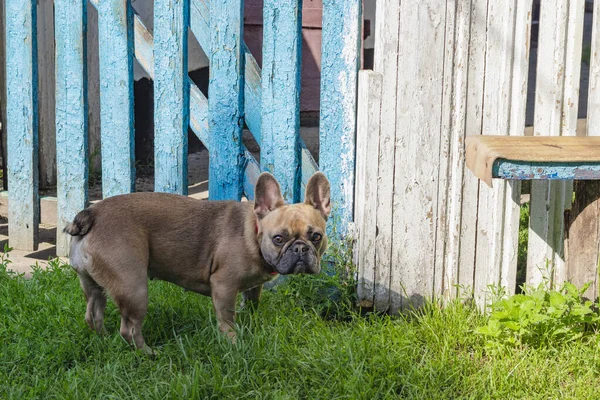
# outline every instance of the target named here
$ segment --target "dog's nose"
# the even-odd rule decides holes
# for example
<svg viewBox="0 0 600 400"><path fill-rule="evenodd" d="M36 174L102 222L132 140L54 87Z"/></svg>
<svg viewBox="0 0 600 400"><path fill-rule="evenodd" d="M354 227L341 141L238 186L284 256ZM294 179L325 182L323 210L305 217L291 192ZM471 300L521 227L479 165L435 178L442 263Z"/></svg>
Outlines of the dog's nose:
<svg viewBox="0 0 600 400"><path fill-rule="evenodd" d="M294 253L298 254L302 254L307 252L309 249L308 245L306 243L300 242L298 242L293 245L293 249Z"/></svg>

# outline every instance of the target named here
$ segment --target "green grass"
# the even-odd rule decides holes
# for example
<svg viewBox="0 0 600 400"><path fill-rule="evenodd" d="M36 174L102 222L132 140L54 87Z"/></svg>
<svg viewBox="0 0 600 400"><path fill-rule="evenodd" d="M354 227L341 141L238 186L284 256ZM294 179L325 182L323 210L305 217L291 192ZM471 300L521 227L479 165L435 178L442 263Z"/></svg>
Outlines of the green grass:
<svg viewBox="0 0 600 400"><path fill-rule="evenodd" d="M52 263L47 271L38 269L29 280L0 269L0 399L48 398L69 399L103 398L184 399L192 398L243 399L362 399L395 398L449 399L462 398L593 399L600 393L600 347L596 337L557 346L506 348L501 351L487 352L484 337L473 332L487 323L487 318L468 306L455 302L444 309L431 304L419 313L395 318L370 314L361 316L344 306L353 293L342 288L340 308L325 301L320 292L329 277L293 277L274 292L266 292L257 312L242 311L239 317L240 330L237 345L232 345L217 332L214 315L209 299L161 282L150 282L150 305L144 328L146 341L160 353L154 360L131 350L118 335L119 313L110 302L106 317L107 334L99 336L90 331L84 321L85 302L75 274L67 267Z"/></svg>

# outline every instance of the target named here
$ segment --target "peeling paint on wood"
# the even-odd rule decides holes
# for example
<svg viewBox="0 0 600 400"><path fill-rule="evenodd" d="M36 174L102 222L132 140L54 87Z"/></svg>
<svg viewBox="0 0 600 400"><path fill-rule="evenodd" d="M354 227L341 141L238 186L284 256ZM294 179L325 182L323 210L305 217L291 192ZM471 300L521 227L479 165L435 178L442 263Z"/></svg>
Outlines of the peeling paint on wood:
<svg viewBox="0 0 600 400"><path fill-rule="evenodd" d="M39 205L38 182L38 127L37 90L38 86L37 65L36 0L5 0L5 27L6 53L11 56L6 57L6 101L7 115L6 126L8 154L9 214L9 245L17 249L28 250L36 250L38 245Z"/></svg>
<svg viewBox="0 0 600 400"><path fill-rule="evenodd" d="M154 136L155 158L155 191L187 195L188 185L187 173L189 112L188 53L189 0L155 0L154 9L154 41L155 75L154 79L155 129Z"/></svg>
<svg viewBox="0 0 600 400"><path fill-rule="evenodd" d="M102 0L97 5L98 13L100 68L101 140L102 162L102 188L104 198L134 191L135 184L134 151L133 59L134 51L133 28L133 12L131 7L130 0Z"/></svg>
<svg viewBox="0 0 600 400"><path fill-rule="evenodd" d="M211 0L210 5L211 37L209 56L211 72L209 87L210 98L209 103L209 129L210 133L209 170L209 195L212 200L240 200L243 190L242 176L244 163L242 136L243 119L244 91L243 84L244 80L243 33L243 0Z"/></svg>
<svg viewBox="0 0 600 400"><path fill-rule="evenodd" d="M261 71L256 61L245 44L243 44L244 57L245 61L244 94L244 112L245 122L260 147L262 144L261 132L262 116L261 106L262 98ZM198 40L200 46L204 49L210 48L209 7L209 0L191 0L191 5L190 28ZM301 150L301 192L300 197L304 196L304 189L310 178L318 168L316 162L300 137L299 142Z"/></svg>
<svg viewBox="0 0 600 400"><path fill-rule="evenodd" d="M494 164L492 174L494 178L522 180L600 180L600 162L594 163L586 163L584 164L575 162L569 163L553 163L529 162L513 161L502 159L497 159Z"/></svg>
<svg viewBox="0 0 600 400"><path fill-rule="evenodd" d="M62 229L72 221L76 214L87 206L88 182L88 139L87 56L86 26L87 22L87 0L55 0L54 7L56 26L56 99L57 189L57 247L56 251L58 256L69 256L69 237Z"/></svg>
<svg viewBox="0 0 600 400"><path fill-rule="evenodd" d="M264 5L263 58L262 81L262 128L261 165L262 169L271 172L279 182L284 199L289 202L300 202L300 156L299 152L300 104L300 90L302 35L301 13L303 0L265 0Z"/></svg>
<svg viewBox="0 0 600 400"><path fill-rule="evenodd" d="M320 169L327 175L332 187L332 202L335 218L330 219L328 226L331 232L332 223L338 222L337 232L343 237L348 233L348 225L353 219L355 150L357 80L360 58L362 23L362 0L323 0L322 57L320 119Z"/></svg>

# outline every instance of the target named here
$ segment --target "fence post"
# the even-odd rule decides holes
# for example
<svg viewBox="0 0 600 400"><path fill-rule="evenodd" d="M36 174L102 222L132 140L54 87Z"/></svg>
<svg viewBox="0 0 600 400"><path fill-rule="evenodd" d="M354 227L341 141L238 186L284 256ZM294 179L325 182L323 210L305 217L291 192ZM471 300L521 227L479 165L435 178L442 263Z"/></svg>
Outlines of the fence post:
<svg viewBox="0 0 600 400"><path fill-rule="evenodd" d="M133 13L131 7L130 0L103 0L98 2L98 16L100 71L101 140L102 166L102 180L103 198L134 191L135 183L134 154L133 63L134 44L133 33Z"/></svg>
<svg viewBox="0 0 600 400"><path fill-rule="evenodd" d="M320 118L320 168L327 176L331 183L332 204L335 217L329 221L329 232L332 228L332 221L338 224L337 231L343 237L347 235L349 225L353 218L355 146L357 79L360 60L362 4L362 0L323 0L323 11L321 89Z"/></svg>
<svg viewBox="0 0 600 400"><path fill-rule="evenodd" d="M212 0L210 4L211 40L209 55L211 72L209 87L209 129L210 133L209 170L209 197L214 200L240 200L243 190L243 168L245 164L242 139L243 117L244 64L243 51L243 0Z"/></svg>
<svg viewBox="0 0 600 400"><path fill-rule="evenodd" d="M11 56L6 57L7 117L6 126L8 150L9 216L9 240L12 247L25 250L36 250L38 245L39 204L38 183L38 153L37 66L36 7L36 0L5 0L6 22L5 21L6 53Z"/></svg>
<svg viewBox="0 0 600 400"><path fill-rule="evenodd" d="M175 193L187 195L187 171L189 112L189 87L187 54L188 50L189 0L178 0L174 1L156 0L154 7L154 49L155 65L154 70L155 132L154 136L155 156L155 191Z"/></svg>
<svg viewBox="0 0 600 400"><path fill-rule="evenodd" d="M263 12L263 57L262 80L262 131L261 164L262 169L272 172L281 185L282 193L287 202L299 202L300 186L299 132L300 89L302 37L302 0L265 0Z"/></svg>
<svg viewBox="0 0 600 400"><path fill-rule="evenodd" d="M87 22L87 0L55 0L54 7L56 25L55 29L56 51L56 128L57 184L57 256L67 256L69 252L69 239L62 229L87 205L88 167L87 161L88 151L88 129L87 74L86 56L87 50L86 28Z"/></svg>

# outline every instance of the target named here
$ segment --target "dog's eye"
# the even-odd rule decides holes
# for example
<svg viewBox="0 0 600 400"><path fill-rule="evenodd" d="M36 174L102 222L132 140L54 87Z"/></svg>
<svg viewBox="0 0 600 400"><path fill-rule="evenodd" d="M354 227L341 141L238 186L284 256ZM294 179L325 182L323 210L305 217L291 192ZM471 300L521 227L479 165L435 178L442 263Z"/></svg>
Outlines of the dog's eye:
<svg viewBox="0 0 600 400"><path fill-rule="evenodd" d="M284 240L282 236L280 235L275 235L272 240L274 244L278 245L282 245L284 242Z"/></svg>
<svg viewBox="0 0 600 400"><path fill-rule="evenodd" d="M320 242L322 239L322 235L319 233L314 233L312 237L312 241L315 242Z"/></svg>

